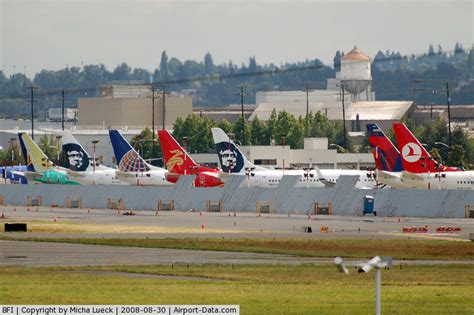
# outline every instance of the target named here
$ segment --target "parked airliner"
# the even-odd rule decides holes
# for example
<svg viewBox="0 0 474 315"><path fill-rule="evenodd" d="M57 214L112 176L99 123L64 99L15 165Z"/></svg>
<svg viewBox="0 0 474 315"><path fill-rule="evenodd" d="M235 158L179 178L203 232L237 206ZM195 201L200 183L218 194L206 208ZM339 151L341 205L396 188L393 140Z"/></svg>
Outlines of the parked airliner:
<svg viewBox="0 0 474 315"><path fill-rule="evenodd" d="M109 134L115 156L118 171L117 175L119 179L132 185L142 186L159 185L159 186L166 185L170 185L174 184L167 180L168 171L165 169L151 165L144 160L128 142L117 130L109 130Z"/></svg>
<svg viewBox="0 0 474 315"><path fill-rule="evenodd" d="M375 174L369 171L355 170L317 169L305 170L271 170L255 165L248 160L241 151L225 133L221 128L212 128L212 132L222 172L236 175L247 176L249 186L254 187L274 187L278 186L284 175L289 175L298 176L299 180L295 187L320 187L333 186L341 175L354 176L358 176L359 178L356 184L356 188L368 189L376 187Z"/></svg>

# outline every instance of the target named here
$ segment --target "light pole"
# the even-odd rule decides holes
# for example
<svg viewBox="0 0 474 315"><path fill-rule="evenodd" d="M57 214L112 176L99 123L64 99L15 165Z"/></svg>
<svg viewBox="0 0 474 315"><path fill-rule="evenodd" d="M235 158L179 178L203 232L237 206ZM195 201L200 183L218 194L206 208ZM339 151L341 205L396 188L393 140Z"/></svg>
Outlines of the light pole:
<svg viewBox="0 0 474 315"><path fill-rule="evenodd" d="M13 145L16 139L17 138L13 137L11 138L10 138L11 150L12 151L11 156L11 164L13 168L14 162L14 149Z"/></svg>
<svg viewBox="0 0 474 315"><path fill-rule="evenodd" d="M93 185L95 185L95 177L96 161L96 146L99 141L100 140L94 139L96 140L92 140L93 146Z"/></svg>
<svg viewBox="0 0 474 315"><path fill-rule="evenodd" d="M62 135L56 135L57 143L57 166L59 169L59 156L60 152L59 145L60 140L62 137Z"/></svg>
<svg viewBox="0 0 474 315"><path fill-rule="evenodd" d="M339 145L334 143L330 143L329 146L330 147L335 147L341 151L341 153L344 153L345 151L344 147L343 147Z"/></svg>
<svg viewBox="0 0 474 315"><path fill-rule="evenodd" d="M441 142L437 141L439 142L434 142L435 145L440 145L444 147L445 147L450 150L451 148L451 147L443 142Z"/></svg>
<svg viewBox="0 0 474 315"><path fill-rule="evenodd" d="M184 174L186 177L186 157L188 137L186 136L184 136L183 138L184 152L185 150L184 155Z"/></svg>

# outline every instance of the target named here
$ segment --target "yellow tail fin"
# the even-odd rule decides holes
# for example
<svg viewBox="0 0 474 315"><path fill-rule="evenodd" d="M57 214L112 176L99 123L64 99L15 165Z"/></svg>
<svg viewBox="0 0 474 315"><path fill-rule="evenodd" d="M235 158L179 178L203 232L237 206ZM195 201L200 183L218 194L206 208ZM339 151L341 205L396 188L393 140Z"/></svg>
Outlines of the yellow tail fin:
<svg viewBox="0 0 474 315"><path fill-rule="evenodd" d="M28 155L29 161L30 159L36 172L44 172L53 166L53 164L35 142L31 138L27 133L21 134L21 136L25 146Z"/></svg>

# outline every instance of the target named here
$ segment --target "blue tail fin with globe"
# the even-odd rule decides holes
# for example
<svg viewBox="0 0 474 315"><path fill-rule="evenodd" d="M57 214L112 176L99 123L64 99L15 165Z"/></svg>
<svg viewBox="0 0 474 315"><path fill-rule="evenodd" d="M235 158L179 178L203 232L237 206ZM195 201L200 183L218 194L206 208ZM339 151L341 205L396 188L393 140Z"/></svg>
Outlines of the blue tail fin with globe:
<svg viewBox="0 0 474 315"><path fill-rule="evenodd" d="M150 169L148 165L145 161L135 150L121 134L118 130L111 129L109 132L110 139L112 144L116 160L116 164L119 171L126 172L144 172Z"/></svg>

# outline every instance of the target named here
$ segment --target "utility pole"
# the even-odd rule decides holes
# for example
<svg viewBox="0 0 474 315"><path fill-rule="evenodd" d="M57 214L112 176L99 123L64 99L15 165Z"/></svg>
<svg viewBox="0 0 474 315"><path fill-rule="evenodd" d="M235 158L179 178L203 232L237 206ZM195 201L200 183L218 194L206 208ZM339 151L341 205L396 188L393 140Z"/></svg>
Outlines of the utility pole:
<svg viewBox="0 0 474 315"><path fill-rule="evenodd" d="M151 164L153 163L154 151L155 143L154 138L155 140L155 88L153 84L151 85L152 99L152 151L150 157L151 158L150 163ZM142 155L143 153L143 148L142 150Z"/></svg>
<svg viewBox="0 0 474 315"><path fill-rule="evenodd" d="M32 85L32 86L26 88L29 89L30 89L30 94L31 112L31 136L34 141L34 102L36 101L38 101L34 99L34 90L38 88L36 87Z"/></svg>
<svg viewBox="0 0 474 315"><path fill-rule="evenodd" d="M306 137L309 137L309 92L313 90L310 90L310 84L308 83L305 84L306 88L306 110L305 127L305 133Z"/></svg>
<svg viewBox="0 0 474 315"><path fill-rule="evenodd" d="M343 146L347 151L346 140L346 127L345 122L346 124L345 117L345 94L344 83L343 85L341 81L342 97L342 106L343 124Z"/></svg>
<svg viewBox="0 0 474 315"><path fill-rule="evenodd" d="M64 114L65 108L64 110L65 96L65 91L66 90L62 89L62 121L61 119L62 125L62 131L64 131Z"/></svg>
<svg viewBox="0 0 474 315"><path fill-rule="evenodd" d="M447 103L448 115L448 128L449 144L450 150L452 147L451 130L451 123L450 106L450 101L449 86L449 82L446 82Z"/></svg>
<svg viewBox="0 0 474 315"><path fill-rule="evenodd" d="M244 92L244 86L242 85L239 87L240 91L237 95L239 95L241 100L241 111L242 129L242 145L245 145L245 122L244 105L244 96L249 95L245 93Z"/></svg>

